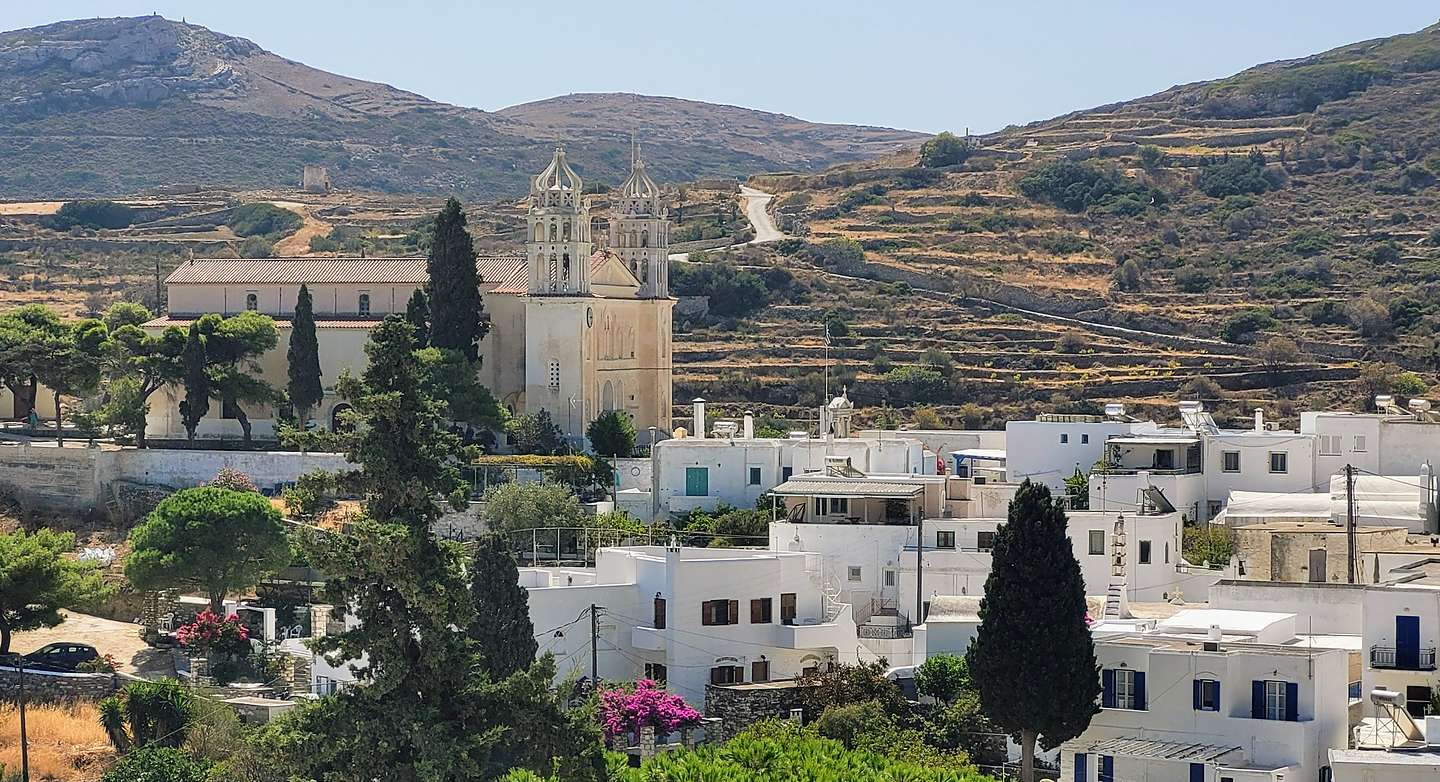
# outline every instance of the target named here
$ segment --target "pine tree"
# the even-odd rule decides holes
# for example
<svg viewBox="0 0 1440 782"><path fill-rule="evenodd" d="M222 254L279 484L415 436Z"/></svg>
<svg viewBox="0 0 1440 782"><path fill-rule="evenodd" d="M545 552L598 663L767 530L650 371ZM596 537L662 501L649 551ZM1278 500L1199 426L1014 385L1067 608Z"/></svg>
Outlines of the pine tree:
<svg viewBox="0 0 1440 782"><path fill-rule="evenodd" d="M466 219L459 202L451 197L436 217L434 237L427 263L430 314L430 343L436 347L458 350L473 362L478 358L478 343L488 330L488 324L483 318L483 305L479 289L480 282L472 240L466 229Z"/></svg>
<svg viewBox="0 0 1440 782"><path fill-rule="evenodd" d="M430 324L431 316L428 298L424 289L417 289L407 303L406 320L414 326L416 348L421 349L428 347L430 343Z"/></svg>
<svg viewBox="0 0 1440 782"><path fill-rule="evenodd" d="M302 283L297 297L287 353L288 394L301 428L306 427L310 412L323 398L323 390L312 298L307 286Z"/></svg>
<svg viewBox="0 0 1440 782"><path fill-rule="evenodd" d="M529 618L527 590L518 584L519 576L515 561L500 535L490 534L478 541L470 566L470 589L477 616L469 628L469 636L479 643L480 653L485 657L485 667L492 679L501 679L528 668L537 651L533 624Z"/></svg>
<svg viewBox="0 0 1440 782"><path fill-rule="evenodd" d="M979 610L981 625L966 657L971 676L979 689L984 713L1013 735L1018 735L1022 749L1022 779L1033 782L1035 742L1048 750L1081 734L1098 711L1099 675L1091 635L1087 626L1084 582L1066 532L1067 518L1045 485L1024 481L1010 504L1008 521L996 530L991 568Z"/></svg>
<svg viewBox="0 0 1440 782"><path fill-rule="evenodd" d="M209 409L209 397L211 392L210 379L207 371L205 346L197 323L191 323L184 349L181 356L183 384L186 396L179 404L179 409L187 435L187 440L193 441L199 424Z"/></svg>

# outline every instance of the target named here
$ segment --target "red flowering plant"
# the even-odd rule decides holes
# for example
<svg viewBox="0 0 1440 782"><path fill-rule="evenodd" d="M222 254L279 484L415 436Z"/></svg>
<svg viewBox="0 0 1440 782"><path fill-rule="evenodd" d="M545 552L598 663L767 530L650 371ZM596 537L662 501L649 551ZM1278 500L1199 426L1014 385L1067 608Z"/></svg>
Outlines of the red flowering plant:
<svg viewBox="0 0 1440 782"><path fill-rule="evenodd" d="M232 614L223 619L208 607L195 616L193 621L180 627L175 633L177 640L184 646L199 654L208 654L212 652L229 653L244 653L250 651L249 630L236 615Z"/></svg>
<svg viewBox="0 0 1440 782"><path fill-rule="evenodd" d="M679 696L668 693L653 680L643 678L634 685L603 689L599 693L599 711L600 721L607 739L635 734L642 726L654 726L660 735L698 724L702 716Z"/></svg>

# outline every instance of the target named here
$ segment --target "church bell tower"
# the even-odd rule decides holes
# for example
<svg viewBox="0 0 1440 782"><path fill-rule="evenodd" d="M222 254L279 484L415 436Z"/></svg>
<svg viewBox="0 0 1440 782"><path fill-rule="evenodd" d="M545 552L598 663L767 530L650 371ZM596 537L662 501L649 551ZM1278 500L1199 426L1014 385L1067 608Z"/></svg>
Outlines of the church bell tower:
<svg viewBox="0 0 1440 782"><path fill-rule="evenodd" d="M556 148L552 160L544 170L532 180L526 251L529 265L529 294L533 296L586 295L590 293L590 258L592 250L589 208L582 198L583 180L568 166L563 146Z"/></svg>
<svg viewBox="0 0 1440 782"><path fill-rule="evenodd" d="M621 186L613 208L609 234L609 250L622 259L641 284L638 294L641 298L668 298L669 226L667 210L662 203L660 189L646 172L637 145L632 145L632 171Z"/></svg>

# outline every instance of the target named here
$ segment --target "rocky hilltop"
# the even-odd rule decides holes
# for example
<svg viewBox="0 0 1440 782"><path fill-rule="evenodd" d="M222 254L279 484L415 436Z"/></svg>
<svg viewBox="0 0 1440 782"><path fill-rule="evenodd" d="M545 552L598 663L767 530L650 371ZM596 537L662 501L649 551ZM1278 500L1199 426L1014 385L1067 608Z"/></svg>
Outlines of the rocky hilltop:
<svg viewBox="0 0 1440 782"><path fill-rule="evenodd" d="M557 135L574 149L573 158L593 180L617 182L626 164L630 128L641 127L652 170L664 179L682 180L705 176L741 177L764 170L811 170L886 153L923 136L882 128L810 123L789 116L669 98L625 95L573 95L492 112L453 106L385 85L324 72L271 53L250 41L157 16L69 21L0 34L0 136L7 166L0 173L0 197L108 195L181 182L265 188L295 183L304 164L327 165L337 187L413 193L459 193L474 197L506 197L522 193L528 172L542 164Z"/></svg>

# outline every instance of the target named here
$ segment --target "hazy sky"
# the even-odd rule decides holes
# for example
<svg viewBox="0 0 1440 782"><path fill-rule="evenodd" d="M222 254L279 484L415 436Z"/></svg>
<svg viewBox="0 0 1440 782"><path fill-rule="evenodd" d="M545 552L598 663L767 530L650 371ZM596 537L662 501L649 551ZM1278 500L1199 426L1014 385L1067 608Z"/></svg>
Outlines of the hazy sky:
<svg viewBox="0 0 1440 782"><path fill-rule="evenodd" d="M1209 0L1197 3L1091 0L984 2L897 0L713 0L464 2L460 0L48 0L0 0L0 29L15 29L71 18L159 13L246 38L280 55L340 74L392 84L446 102L490 110L571 92L620 91L683 97L781 112L817 121L886 125L933 132L945 129L984 131L1155 92L1179 83L1221 77L1260 62L1301 56L1355 41L1420 29L1440 19L1436 0Z"/></svg>

